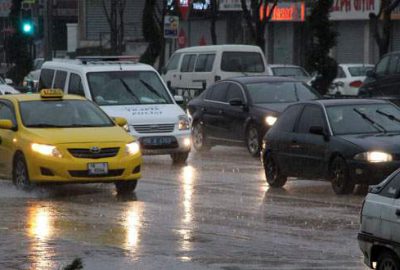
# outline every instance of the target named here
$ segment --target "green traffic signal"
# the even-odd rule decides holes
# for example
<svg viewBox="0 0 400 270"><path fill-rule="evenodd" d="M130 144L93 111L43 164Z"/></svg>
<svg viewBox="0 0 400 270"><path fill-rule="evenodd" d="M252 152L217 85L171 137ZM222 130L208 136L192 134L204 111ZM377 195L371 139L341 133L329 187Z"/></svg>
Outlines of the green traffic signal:
<svg viewBox="0 0 400 270"><path fill-rule="evenodd" d="M22 33L26 35L33 35L34 33L34 24L30 21L24 21L26 22L22 22Z"/></svg>

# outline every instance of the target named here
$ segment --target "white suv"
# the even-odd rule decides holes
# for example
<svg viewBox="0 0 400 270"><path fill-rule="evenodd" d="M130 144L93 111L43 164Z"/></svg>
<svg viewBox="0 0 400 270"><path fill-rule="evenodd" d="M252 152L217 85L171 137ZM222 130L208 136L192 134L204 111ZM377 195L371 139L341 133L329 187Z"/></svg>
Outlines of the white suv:
<svg viewBox="0 0 400 270"><path fill-rule="evenodd" d="M128 122L127 130L140 141L143 154L160 155L166 154L171 156L175 164L186 162L191 149L190 132L190 122L184 111L176 102L177 97L172 96L156 70L151 66L130 61L122 61L115 57L86 57L76 60L56 60L44 63L41 70L39 82L39 90L46 88L62 88L66 93L80 95L98 104L109 116L126 118Z"/></svg>
<svg viewBox="0 0 400 270"><path fill-rule="evenodd" d="M381 270L400 270L400 170L399 169L378 185L371 187L369 193L365 199L361 213L361 225L358 237L360 247L365 257L365 262L369 267Z"/></svg>

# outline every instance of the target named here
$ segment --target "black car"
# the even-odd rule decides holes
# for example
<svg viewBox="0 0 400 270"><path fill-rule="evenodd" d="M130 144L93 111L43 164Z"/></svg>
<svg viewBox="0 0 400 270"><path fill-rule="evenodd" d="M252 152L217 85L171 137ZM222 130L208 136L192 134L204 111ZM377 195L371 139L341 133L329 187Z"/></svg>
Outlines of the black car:
<svg viewBox="0 0 400 270"><path fill-rule="evenodd" d="M400 103L400 91L399 93L400 85L400 51L387 54L377 63L374 69L367 72L367 76L363 84L359 90L359 96L364 97L373 97L381 99L386 99L391 101L399 105Z"/></svg>
<svg viewBox="0 0 400 270"><path fill-rule="evenodd" d="M319 95L308 86L299 80L282 77L261 76L241 77L219 81L219 82L210 87L199 96L188 103L188 112L192 119L192 139L194 148L199 151L209 150L213 145L242 145L245 143L251 155L255 156L259 155L261 148L261 140L266 131L273 125L280 114L289 104L302 100L310 100L319 98Z"/></svg>
<svg viewBox="0 0 400 270"><path fill-rule="evenodd" d="M369 99L333 99L310 102L301 102L288 107L276 123L265 136L263 142L262 159L267 181L271 187L281 187L286 184L287 177L296 177L310 179L326 179L331 181L333 189L337 194L344 194L353 192L355 184L377 184L400 166L400 109L395 105L386 101Z"/></svg>

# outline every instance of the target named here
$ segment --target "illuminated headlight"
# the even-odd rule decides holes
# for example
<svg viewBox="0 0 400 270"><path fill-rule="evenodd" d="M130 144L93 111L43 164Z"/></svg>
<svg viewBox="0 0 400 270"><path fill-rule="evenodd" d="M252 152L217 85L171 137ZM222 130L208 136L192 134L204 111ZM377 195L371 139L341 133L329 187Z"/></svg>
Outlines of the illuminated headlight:
<svg viewBox="0 0 400 270"><path fill-rule="evenodd" d="M34 143L31 146L32 151L33 151L42 155L47 156L57 157L61 158L62 156L58 149L54 146Z"/></svg>
<svg viewBox="0 0 400 270"><path fill-rule="evenodd" d="M130 143L126 145L126 153L130 155L134 155L140 152L140 147L139 143L135 141L135 142Z"/></svg>
<svg viewBox="0 0 400 270"><path fill-rule="evenodd" d="M127 124L126 123L123 127L124 130L129 133L130 131L129 125Z"/></svg>
<svg viewBox="0 0 400 270"><path fill-rule="evenodd" d="M277 117L273 116L266 116L265 119L265 123L266 121L267 125L272 126L274 125L277 119Z"/></svg>
<svg viewBox="0 0 400 270"><path fill-rule="evenodd" d="M185 115L181 115L180 117L179 115L178 128L180 130L189 130L190 128L190 123L189 118Z"/></svg>
<svg viewBox="0 0 400 270"><path fill-rule="evenodd" d="M370 152L366 152L355 155L354 158L356 160L361 160L371 162L371 163L388 162L392 161L393 159L392 155L384 152L374 151Z"/></svg>

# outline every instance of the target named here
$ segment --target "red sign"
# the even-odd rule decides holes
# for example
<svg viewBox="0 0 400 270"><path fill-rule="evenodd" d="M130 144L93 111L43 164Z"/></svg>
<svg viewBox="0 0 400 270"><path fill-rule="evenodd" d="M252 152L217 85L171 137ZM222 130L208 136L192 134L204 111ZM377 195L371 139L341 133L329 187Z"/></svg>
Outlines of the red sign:
<svg viewBox="0 0 400 270"><path fill-rule="evenodd" d="M272 21L304 21L305 19L305 3L303 2L295 2L293 3L281 3L276 6L275 7L273 11L271 18ZM260 15L259 13L260 20L264 20L265 16L269 16L272 8L272 5L267 5L266 9L263 4L260 9Z"/></svg>
<svg viewBox="0 0 400 270"><path fill-rule="evenodd" d="M187 20L189 11L190 1L191 0L179 0L179 6L182 17L183 20Z"/></svg>
<svg viewBox="0 0 400 270"><path fill-rule="evenodd" d="M202 35L199 41L199 46L203 46L207 45L207 42L204 36L205 35Z"/></svg>
<svg viewBox="0 0 400 270"><path fill-rule="evenodd" d="M178 44L179 48L184 48L186 45L186 34L184 30L182 29L181 29L178 36Z"/></svg>

